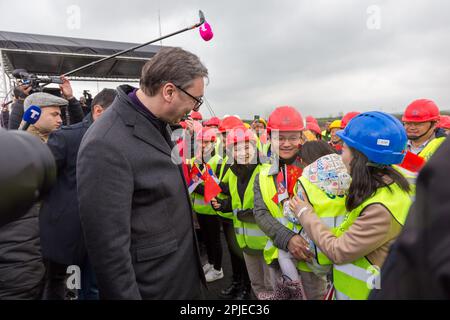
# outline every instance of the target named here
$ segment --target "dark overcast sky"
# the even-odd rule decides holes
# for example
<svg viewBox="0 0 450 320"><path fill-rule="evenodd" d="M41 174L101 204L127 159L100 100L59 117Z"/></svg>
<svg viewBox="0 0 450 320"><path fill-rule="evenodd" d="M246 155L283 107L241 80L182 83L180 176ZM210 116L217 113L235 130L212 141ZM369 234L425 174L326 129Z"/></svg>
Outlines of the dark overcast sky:
<svg viewBox="0 0 450 320"><path fill-rule="evenodd" d="M210 42L204 42L195 30L163 41L163 45L180 46L197 54L210 71L210 82L206 90L206 97L218 115L235 114L248 118L256 114L266 116L275 107L281 105L294 105L305 115L326 116L348 111L382 110L388 112L400 112L415 98L431 98L443 109L450 109L450 18L450 0L408 0L326 0L282 1L230 0L226 1L196 0L96 1L92 0L48 1L0 1L0 30L141 43L159 36L158 8L160 12L162 33L169 33L197 22L197 9L203 9L216 35ZM79 29L70 29L67 25L68 17L67 8L76 4L81 10ZM367 24L374 16L366 11L373 4L380 9L380 29L368 29ZM75 84L78 94L87 83ZM90 88L95 94L98 85L94 83ZM99 87L113 85L100 82ZM209 117L206 107L202 112Z"/></svg>

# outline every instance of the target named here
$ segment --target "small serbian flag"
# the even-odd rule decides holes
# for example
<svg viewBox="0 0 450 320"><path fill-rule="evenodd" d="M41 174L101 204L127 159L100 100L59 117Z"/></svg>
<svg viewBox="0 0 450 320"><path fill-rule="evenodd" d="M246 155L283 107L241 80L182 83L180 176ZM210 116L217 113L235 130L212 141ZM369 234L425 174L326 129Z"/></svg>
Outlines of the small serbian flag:
<svg viewBox="0 0 450 320"><path fill-rule="evenodd" d="M289 196L287 188L287 184L285 179L284 170L280 170L276 178L276 184L277 192L272 199L276 204L278 204L285 200L289 198Z"/></svg>
<svg viewBox="0 0 450 320"><path fill-rule="evenodd" d="M190 172L190 180L188 184L188 190L190 194L194 191L199 184L203 182L202 175L200 171L196 165L194 164Z"/></svg>
<svg viewBox="0 0 450 320"><path fill-rule="evenodd" d="M287 199L293 195L293 190L298 178L302 175L302 169L293 165L285 166L280 171L277 176L276 181L277 192L272 199L276 204L278 204Z"/></svg>
<svg viewBox="0 0 450 320"><path fill-rule="evenodd" d="M204 200L207 204L209 202L220 193L222 192L222 190L219 185L219 181L215 175L211 167L207 164L205 167L205 171L201 177L203 179L204 183Z"/></svg>
<svg viewBox="0 0 450 320"><path fill-rule="evenodd" d="M425 159L409 151L407 151L405 157L403 161L399 166L402 168L412 172L417 173L422 169L426 162Z"/></svg>

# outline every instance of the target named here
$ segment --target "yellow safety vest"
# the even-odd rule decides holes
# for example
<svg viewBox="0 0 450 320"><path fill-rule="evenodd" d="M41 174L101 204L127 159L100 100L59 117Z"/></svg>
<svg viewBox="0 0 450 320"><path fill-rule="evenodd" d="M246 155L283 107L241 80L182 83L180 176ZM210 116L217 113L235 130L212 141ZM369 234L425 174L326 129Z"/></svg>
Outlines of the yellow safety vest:
<svg viewBox="0 0 450 320"><path fill-rule="evenodd" d="M225 156L225 158L221 159L221 166L218 178L220 182L224 183L228 183L228 174L230 170L227 169L225 172L225 166L228 160L228 156ZM232 220L233 218L233 212L225 212L217 211L216 213L220 216L224 218ZM221 193L216 197L220 199L225 199L229 198L228 196Z"/></svg>
<svg viewBox="0 0 450 320"><path fill-rule="evenodd" d="M350 263L339 265L333 264L333 280L335 291L335 298L339 300L363 300L367 299L375 281L379 276L379 266L373 266L366 257L362 257ZM363 210L369 205L379 203L386 207L392 215L392 217L396 220L403 226L407 217L411 203L410 195L394 183L387 187L379 188L374 195L346 215L344 222L336 230L337 238L347 231L360 215Z"/></svg>
<svg viewBox="0 0 450 320"><path fill-rule="evenodd" d="M269 139L266 143L262 143L260 138L259 137L255 137L257 138L257 142L256 147L257 145L257 150L265 156L269 156L268 155L271 145Z"/></svg>
<svg viewBox="0 0 450 320"><path fill-rule="evenodd" d="M427 161L431 158L431 157L445 140L445 137L436 138L431 140L426 146L418 155ZM416 182L419 172L413 172L403 168L397 165L393 165L393 168L402 174L408 181L411 185L413 191L410 195L414 201L416 185Z"/></svg>
<svg viewBox="0 0 450 320"><path fill-rule="evenodd" d="M238 177L230 169L228 175L228 183L231 196L233 213L234 217L233 221L236 238L240 248L248 248L256 250L263 250L269 238L264 233L257 224L240 221L237 217L237 213L239 210L252 209L254 208L254 194L253 189L255 177L260 172L260 166L257 166L252 175L245 191L243 202L239 195L237 186L238 182Z"/></svg>
<svg viewBox="0 0 450 320"><path fill-rule="evenodd" d="M259 179L260 188L262 197L265 204L272 216L287 228L291 230L296 233L299 233L301 230L301 226L295 224L289 221L283 214L283 209L281 204L277 204L272 200L273 196L277 193L274 180L272 176L268 174L272 164L263 164L260 170ZM273 243L270 237L264 249L264 256L266 263L270 265L274 260L278 259L278 249ZM305 262L301 261L297 264L297 268L302 271L311 272L313 271L307 266Z"/></svg>
<svg viewBox="0 0 450 320"><path fill-rule="evenodd" d="M435 138L430 141L425 147L418 155L425 159L427 162L431 157L437 150L444 141L445 141L446 137L438 137L440 138Z"/></svg>

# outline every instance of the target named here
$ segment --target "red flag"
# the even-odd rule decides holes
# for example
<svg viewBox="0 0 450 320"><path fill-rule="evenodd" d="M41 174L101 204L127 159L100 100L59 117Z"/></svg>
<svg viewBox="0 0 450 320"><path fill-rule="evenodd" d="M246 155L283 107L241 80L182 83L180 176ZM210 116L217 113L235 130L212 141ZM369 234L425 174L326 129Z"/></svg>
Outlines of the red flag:
<svg viewBox="0 0 450 320"><path fill-rule="evenodd" d="M288 165L286 170L287 172L287 187L289 195L292 196L293 194L294 187L297 182L298 178L300 177L302 173L302 169L296 166L292 165Z"/></svg>
<svg viewBox="0 0 450 320"><path fill-rule="evenodd" d="M292 165L286 166L279 169L281 169L276 178L276 182L277 192L272 199L276 204L280 203L284 200L288 198L293 195L293 190L298 178L302 175L302 169L296 166Z"/></svg>
<svg viewBox="0 0 450 320"><path fill-rule="evenodd" d="M204 199L207 204L209 202L220 193L222 192L222 190L214 177L214 173L211 168L207 165L204 172L202 176L203 182L204 180Z"/></svg>
<svg viewBox="0 0 450 320"><path fill-rule="evenodd" d="M420 171L425 164L426 163L425 159L407 150L404 160L400 166L401 167L409 171L414 172L416 173Z"/></svg>

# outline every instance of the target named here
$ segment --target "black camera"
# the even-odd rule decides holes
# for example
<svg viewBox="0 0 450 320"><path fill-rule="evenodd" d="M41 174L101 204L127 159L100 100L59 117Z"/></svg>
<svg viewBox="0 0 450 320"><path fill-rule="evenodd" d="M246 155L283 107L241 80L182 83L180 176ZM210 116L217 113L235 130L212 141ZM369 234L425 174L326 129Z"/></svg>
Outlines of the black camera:
<svg viewBox="0 0 450 320"><path fill-rule="evenodd" d="M34 136L26 132L17 130L7 131L0 128L0 227L14 220L27 213L34 203L42 199L49 191L56 180L56 166L54 158L48 146Z"/></svg>
<svg viewBox="0 0 450 320"><path fill-rule="evenodd" d="M59 76L38 76L34 74L28 72L24 69L16 69L11 73L15 78L21 81L23 85L30 85L32 88L30 93L39 92L43 91L43 87L48 84L53 83L58 84L62 84L63 82Z"/></svg>
<svg viewBox="0 0 450 320"><path fill-rule="evenodd" d="M92 106L92 100L93 102L92 94L88 91L90 90L83 90L83 96L85 100L86 107L90 110L90 109Z"/></svg>

